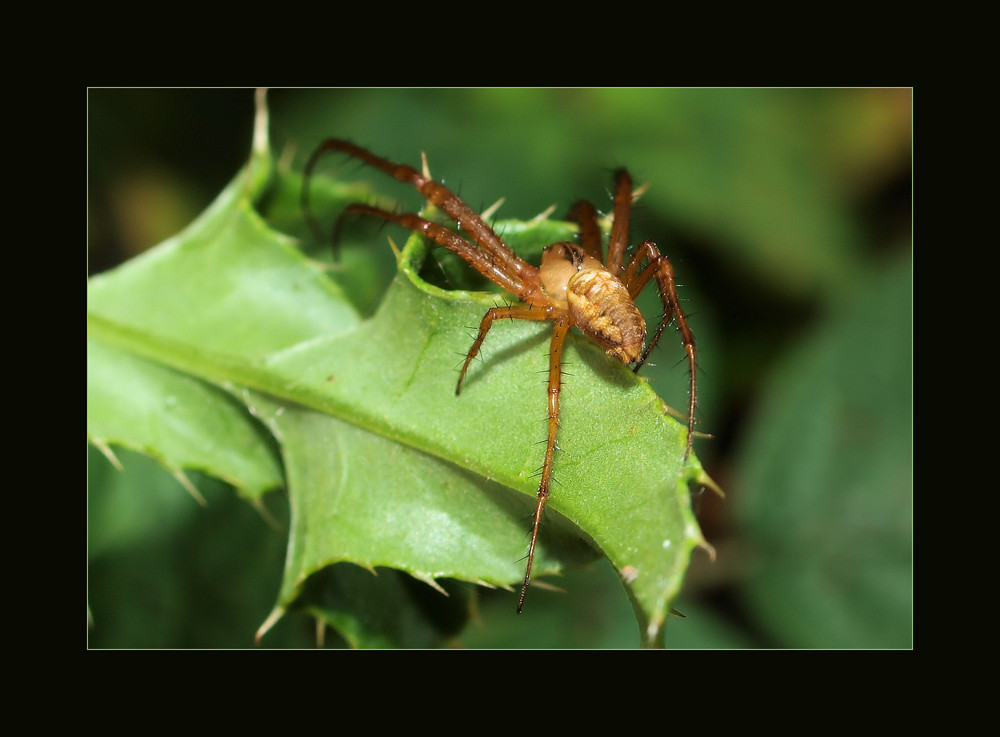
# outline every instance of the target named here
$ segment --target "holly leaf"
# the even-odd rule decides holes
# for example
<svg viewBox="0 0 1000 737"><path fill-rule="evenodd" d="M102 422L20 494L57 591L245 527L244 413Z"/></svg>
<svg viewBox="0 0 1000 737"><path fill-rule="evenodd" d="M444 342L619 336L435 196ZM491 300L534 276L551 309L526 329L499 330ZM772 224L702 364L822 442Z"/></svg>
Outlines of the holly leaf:
<svg viewBox="0 0 1000 737"><path fill-rule="evenodd" d="M470 344L469 331L500 298L497 294L442 289L423 278L429 246L417 236L409 239L398 260L399 268L373 316L365 319L336 279L351 281L350 271L335 275L305 254L294 239L267 223L269 211L286 231L305 232L278 204L296 198L302 183L296 174L275 172L266 146L266 116L259 120L251 161L204 215L179 235L88 284L88 437L102 448L120 444L151 453L171 469L195 467L228 480L254 500L284 480L292 510L284 578L275 608L259 635L289 610L307 610L357 644L412 644L397 626L381 632L365 630L365 607L384 609L384 591L375 597L339 598L336 608L310 581L336 563L351 563L370 570L395 569L442 591L449 579L514 589L521 582L528 526L544 449L549 326L511 322L494 327L459 396L455 392L456 372ZM703 542L689 505L692 485L711 484L694 455L684 464L686 431L646 381L575 334L567 341L565 389L553 488L536 558L535 581L539 584L565 568L605 555L620 573L646 644L661 644L664 620L681 585L691 551ZM573 236L571 225L544 220L500 225L514 247ZM325 183L321 199L333 215L359 194L346 185ZM143 397L144 412L134 412L134 398Z"/></svg>

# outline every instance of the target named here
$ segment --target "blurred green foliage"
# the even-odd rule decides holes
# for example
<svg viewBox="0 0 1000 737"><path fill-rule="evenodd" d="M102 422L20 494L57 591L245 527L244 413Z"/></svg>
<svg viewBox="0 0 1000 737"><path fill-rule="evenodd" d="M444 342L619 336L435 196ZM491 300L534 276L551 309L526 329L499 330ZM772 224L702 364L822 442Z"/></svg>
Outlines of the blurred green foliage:
<svg viewBox="0 0 1000 737"><path fill-rule="evenodd" d="M514 89L275 90L270 93L272 148L294 169L325 136L347 137L389 158L416 164L425 151L432 173L477 207L505 198L498 217L529 218L555 203L559 215L582 196L607 209L610 169L623 165L650 187L635 209L632 238L652 237L674 261L701 350L699 428L715 437L697 442L699 458L729 496L722 502L707 494L699 499L701 527L719 552L715 563L697 555L680 608L687 616L668 623L667 647L906 648L912 644L912 400L911 173L912 91L905 89ZM89 606L91 647L247 647L271 606L281 573L285 540L258 513L216 482L201 478L196 485L210 503L204 510L152 462L126 454L128 474L119 474L94 452L89 455ZM97 272L179 231L204 208L247 159L253 112L251 90L92 90L89 97L89 265ZM465 647L635 647L639 635L614 572L602 565L573 575L566 594L538 592L530 612L515 618L507 594L479 595L479 623L454 636ZM305 619L283 621L267 646L307 646L313 634ZM656 375L683 374L676 348L665 341ZM406 188L351 170L392 196L420 205Z"/></svg>

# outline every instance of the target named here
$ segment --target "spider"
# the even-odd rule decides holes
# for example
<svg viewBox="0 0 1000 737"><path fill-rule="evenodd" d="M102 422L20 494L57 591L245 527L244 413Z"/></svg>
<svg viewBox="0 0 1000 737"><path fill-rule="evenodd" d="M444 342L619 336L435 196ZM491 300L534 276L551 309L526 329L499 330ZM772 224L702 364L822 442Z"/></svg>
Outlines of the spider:
<svg viewBox="0 0 1000 737"><path fill-rule="evenodd" d="M319 230L309 212L308 185L318 158L329 152L343 152L416 189L429 202L448 215L468 238L417 214L392 212L364 204L350 204L342 215L358 214L376 217L418 233L453 252L488 279L517 298L519 303L489 309L481 320L478 333L465 358L455 390L458 395L471 362L477 356L494 321L503 319L553 322L549 357L547 442L530 535L524 580L516 608L520 614L531 579L532 566L543 512L549 497L559 419L563 344L573 326L616 359L638 371L670 321L676 321L689 364L690 382L685 463L693 447L696 400L696 342L678 298L672 264L649 239L643 241L626 257L633 193L633 181L625 168L615 171L613 218L606 257L603 253L596 209L586 201L575 202L567 218L579 225L579 242L557 242L545 248L538 268L519 258L484 219L447 188L413 167L391 162L345 140L325 139L311 155L304 172L302 207L314 229ZM665 311L651 340L646 344L646 325L634 299L654 279Z"/></svg>

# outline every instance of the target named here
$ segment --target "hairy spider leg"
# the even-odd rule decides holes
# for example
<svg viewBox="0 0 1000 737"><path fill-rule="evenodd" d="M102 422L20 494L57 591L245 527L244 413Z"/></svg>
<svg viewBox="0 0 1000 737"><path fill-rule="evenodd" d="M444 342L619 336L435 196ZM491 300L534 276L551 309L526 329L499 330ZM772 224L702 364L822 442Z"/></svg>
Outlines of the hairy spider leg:
<svg viewBox="0 0 1000 737"><path fill-rule="evenodd" d="M625 169L620 169L615 172L616 187L614 198L613 222L609 239L606 269L616 278L621 279L626 249L628 244L632 201L632 178Z"/></svg>
<svg viewBox="0 0 1000 737"><path fill-rule="evenodd" d="M459 228L473 239L474 245L457 236L453 239L443 235L448 230L439 226L432 228L433 223L414 215L399 215L375 208L364 210L354 208L353 212L363 212L402 224L401 219L415 218L420 230L437 242L470 261L476 260L483 264L482 258L474 258L473 254L479 253L490 262L490 266L484 269L472 263L485 277L526 301L538 304L549 304L550 300L543 294L537 269L516 255L480 216L447 188L407 165L393 163L347 141L331 138L323 141L312 155L306 167L306 181L320 156L330 151L339 151L354 157L400 181L414 186L426 200L437 207L453 219ZM442 236L440 240L432 232Z"/></svg>
<svg viewBox="0 0 1000 737"><path fill-rule="evenodd" d="M566 315L556 308L541 309L527 305L514 305L492 308L483 316L477 336L467 355L456 386L456 394L460 393L461 385L471 362L478 354L484 340L494 321L498 319L519 319L535 321L555 320L549 358L547 440L530 539L524 581L517 605L518 614L522 611L523 604L530 581L536 545L541 525L542 515L548 499L558 430L562 351L565 339L571 326Z"/></svg>
<svg viewBox="0 0 1000 737"><path fill-rule="evenodd" d="M643 241L625 264L625 255L629 237L633 185L631 177L625 169L618 169L615 174L614 214L611 233L609 238L606 269L625 284L633 301L642 291L650 279L655 276L664 312L658 327L633 369L636 373L641 368L668 323L676 317L689 363L690 378L689 397L688 435L684 459L688 459L693 446L696 399L696 356L695 341L677 295L673 269L669 259L661 254L652 241ZM596 258L601 258L600 233L594 208L588 202L582 201L573 204L568 217L580 225L580 246ZM645 258L649 262L644 270L636 276Z"/></svg>
<svg viewBox="0 0 1000 737"><path fill-rule="evenodd" d="M481 321L477 336L468 352L459 376L455 391L456 395L460 394L461 387L470 364L478 354L488 332L491 328L494 321L500 319L517 319L533 321L545 321L561 317L556 307L541 308L526 304L519 304L492 308L487 311Z"/></svg>
<svg viewBox="0 0 1000 737"><path fill-rule="evenodd" d="M558 427L559 411L559 401L561 389L561 373L562 351L565 339L570 327L568 320L559 318L554 325L549 358L548 400L548 426L546 450L531 533L524 581L517 605L517 613L521 612L530 581L536 545L541 524L542 514L548 499Z"/></svg>
<svg viewBox="0 0 1000 737"><path fill-rule="evenodd" d="M571 326L566 314L555 307L544 309L523 304L492 308L484 315L476 338L467 355L456 386L456 394L460 393L461 385L471 362L478 354L484 340L494 321L498 319L519 319L535 321L555 320L549 356L547 440L530 539L524 580L516 611L521 612L531 577L534 555L541 524L542 514L548 500L558 428L559 411L559 398L561 390L561 368L563 344Z"/></svg>
<svg viewBox="0 0 1000 737"><path fill-rule="evenodd" d="M353 204L345 208L343 215L356 214L372 216L394 223L408 230L419 232L429 239L454 252L484 276L502 288L519 296L527 294L524 283L512 277L484 252L471 246L463 237L440 224L414 214L406 213L396 213L363 204Z"/></svg>
<svg viewBox="0 0 1000 737"><path fill-rule="evenodd" d="M655 277L664 312L658 327L633 370L638 371L659 339L666 325L675 318L680 331L684 348L688 358L690 375L689 398L688 436L684 459L686 461L692 449L693 443L696 402L696 354L695 339L681 305L677 294L673 268L669 259L661 254L653 242L646 240L637 247L625 269L624 282L633 300L642 290L651 278ZM644 259L648 260L646 267L639 273L639 268Z"/></svg>
<svg viewBox="0 0 1000 737"><path fill-rule="evenodd" d="M575 202L569 211L568 219L577 223L580 229L579 244L588 255L592 256L603 263L604 259L602 251L601 234L595 209L590 202L583 200Z"/></svg>

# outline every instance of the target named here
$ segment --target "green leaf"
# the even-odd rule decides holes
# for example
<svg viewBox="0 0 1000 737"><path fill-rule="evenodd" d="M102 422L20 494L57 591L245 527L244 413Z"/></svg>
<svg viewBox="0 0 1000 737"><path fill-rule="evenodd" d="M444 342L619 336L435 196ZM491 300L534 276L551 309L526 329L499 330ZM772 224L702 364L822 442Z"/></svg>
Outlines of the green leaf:
<svg viewBox="0 0 1000 737"><path fill-rule="evenodd" d="M310 578L300 598L303 608L320 622L333 628L348 645L357 648L433 647L450 644L455 636L468 622L472 605L470 588L453 581L442 581L446 596L397 570L382 568L375 572L368 572L354 565L342 564L327 567Z"/></svg>
<svg viewBox="0 0 1000 737"><path fill-rule="evenodd" d="M285 575L275 611L262 630L289 609L306 609L334 626L352 643L408 643L357 629L365 606L378 608L383 589L347 619L308 582L334 563L401 570L435 588L443 577L509 588L521 582L528 524L544 449L548 331L546 324L505 323L494 328L459 397L455 393L456 371L470 343L469 333L498 295L442 290L420 278L427 246L417 237L407 242L397 275L373 317L365 320L329 273L263 220L254 205L267 192L278 203L301 186L295 174L275 174L259 142L250 163L203 216L184 232L112 272L93 278L88 287L88 400L95 409L87 424L90 438L150 451L170 467L201 467L256 493L276 482L272 455L261 440L261 421L279 446L292 510ZM682 581L692 549L703 542L690 508L690 485L711 483L695 457L683 465L686 428L667 414L664 403L642 379L577 335L567 341L565 389L553 490L536 560L536 580L604 554L623 577L645 644L662 643L662 624ZM542 220L508 227L512 244L550 242L557 229L570 238L569 226ZM152 427L170 395L186 418L180 429ZM331 186L324 194L333 214L351 198L346 189ZM211 436L214 443L198 442L206 458L184 451L186 433L192 438ZM145 391L145 420L130 420L130 402ZM256 456L261 470L226 460L235 456L245 463ZM186 392L175 391L179 380L190 382ZM246 411L232 411L235 396ZM229 407L224 426L215 421Z"/></svg>
<svg viewBox="0 0 1000 737"><path fill-rule="evenodd" d="M91 616L87 645L92 648L246 648L253 640L254 633L273 606L274 591L281 585L282 555L287 535L268 522L224 483L194 471L189 475L208 502L203 508L180 490L175 478L154 460L126 449L115 449L121 468L117 469L92 448L88 468L88 603ZM315 629L303 618L288 617L269 633L268 646L307 648L315 643ZM267 504L279 520L287 523L287 516L278 504Z"/></svg>
<svg viewBox="0 0 1000 737"><path fill-rule="evenodd" d="M142 451L157 458L178 477L185 468L202 470L235 486L246 497L256 500L265 492L284 483L280 461L270 437L247 412L246 407L227 392L193 377L97 341L88 339L88 433L93 443L107 452L108 445L116 444Z"/></svg>

